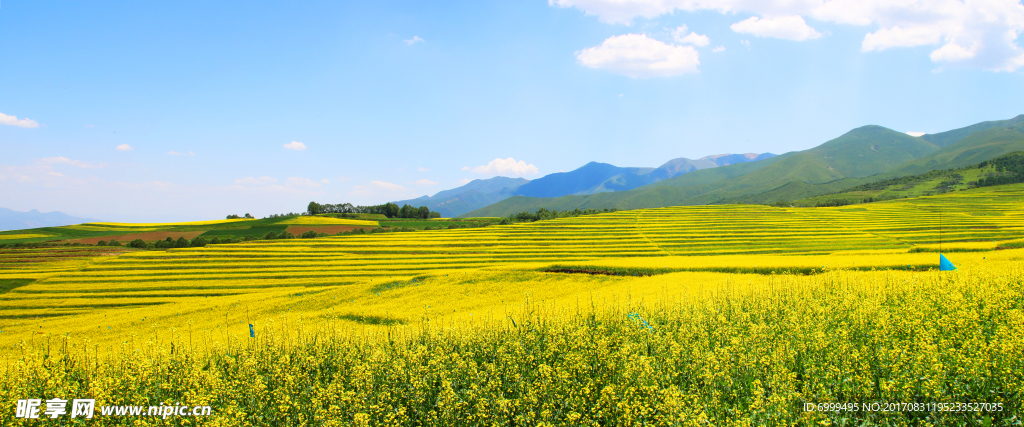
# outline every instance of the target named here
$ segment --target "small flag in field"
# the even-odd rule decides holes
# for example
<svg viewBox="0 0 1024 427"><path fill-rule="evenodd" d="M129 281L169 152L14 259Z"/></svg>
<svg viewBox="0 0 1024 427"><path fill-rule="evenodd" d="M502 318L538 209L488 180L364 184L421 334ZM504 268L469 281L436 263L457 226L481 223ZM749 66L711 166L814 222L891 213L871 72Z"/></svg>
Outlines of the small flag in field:
<svg viewBox="0 0 1024 427"><path fill-rule="evenodd" d="M949 271L956 270L956 266L951 263L944 255L940 254L939 267L940 271Z"/></svg>
<svg viewBox="0 0 1024 427"><path fill-rule="evenodd" d="M254 326L253 324L249 324L250 336L254 338L255 336Z"/></svg>

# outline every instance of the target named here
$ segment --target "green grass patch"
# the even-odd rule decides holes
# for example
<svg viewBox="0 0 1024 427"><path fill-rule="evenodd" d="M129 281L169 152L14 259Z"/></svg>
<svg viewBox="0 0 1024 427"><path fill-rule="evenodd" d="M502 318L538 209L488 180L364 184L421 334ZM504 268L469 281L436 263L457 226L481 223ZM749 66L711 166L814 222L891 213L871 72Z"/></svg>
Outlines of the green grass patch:
<svg viewBox="0 0 1024 427"><path fill-rule="evenodd" d="M366 315L345 314L347 315L342 315L336 316L338 319L347 320L363 324L372 325L382 325L387 326L402 325L408 323L404 320L384 316Z"/></svg>
<svg viewBox="0 0 1024 427"><path fill-rule="evenodd" d="M16 288L27 285L35 281L37 279L0 279L0 294L6 293Z"/></svg>

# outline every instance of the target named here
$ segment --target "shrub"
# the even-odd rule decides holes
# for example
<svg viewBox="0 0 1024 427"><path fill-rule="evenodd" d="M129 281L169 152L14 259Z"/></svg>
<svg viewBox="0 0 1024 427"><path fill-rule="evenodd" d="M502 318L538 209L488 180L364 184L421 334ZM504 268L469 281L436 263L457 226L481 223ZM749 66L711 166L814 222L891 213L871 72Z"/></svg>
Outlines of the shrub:
<svg viewBox="0 0 1024 427"><path fill-rule="evenodd" d="M196 236L190 243L192 247L202 247L206 246L208 242L202 237L200 236Z"/></svg>
<svg viewBox="0 0 1024 427"><path fill-rule="evenodd" d="M107 242L104 240L100 240L100 241L96 243L96 246L107 246Z"/></svg>
<svg viewBox="0 0 1024 427"><path fill-rule="evenodd" d="M111 239L107 244L107 246L119 246L117 247L123 246L119 242L113 239Z"/></svg>

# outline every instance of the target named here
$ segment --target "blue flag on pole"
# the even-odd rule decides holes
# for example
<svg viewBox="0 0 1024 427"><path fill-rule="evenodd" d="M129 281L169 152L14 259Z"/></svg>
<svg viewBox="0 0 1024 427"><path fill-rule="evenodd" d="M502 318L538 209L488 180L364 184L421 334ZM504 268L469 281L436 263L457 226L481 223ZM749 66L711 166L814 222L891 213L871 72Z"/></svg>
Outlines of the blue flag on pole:
<svg viewBox="0 0 1024 427"><path fill-rule="evenodd" d="M939 267L940 271L949 271L956 270L956 268L945 256L940 253Z"/></svg>
<svg viewBox="0 0 1024 427"><path fill-rule="evenodd" d="M255 337L254 325L252 324L247 325L249 326L250 333L250 337Z"/></svg>

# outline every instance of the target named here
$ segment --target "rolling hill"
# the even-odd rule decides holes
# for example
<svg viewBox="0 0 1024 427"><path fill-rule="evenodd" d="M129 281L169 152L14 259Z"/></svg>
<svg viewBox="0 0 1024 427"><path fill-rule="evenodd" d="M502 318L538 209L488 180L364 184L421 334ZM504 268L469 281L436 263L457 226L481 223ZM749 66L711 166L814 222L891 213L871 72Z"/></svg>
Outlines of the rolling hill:
<svg viewBox="0 0 1024 427"><path fill-rule="evenodd" d="M605 163L591 162L572 171L555 173L531 181L521 178L496 177L484 180L474 180L461 187L440 192L435 195L393 202L399 205L425 206L445 217L455 217L514 196L523 196L533 198L546 198L625 191L698 170L708 169L728 165L751 162L774 157L772 153L747 153L743 154L722 154L709 156L699 159L677 158L669 161L657 168L641 167L620 167Z"/></svg>
<svg viewBox="0 0 1024 427"><path fill-rule="evenodd" d="M938 134L913 137L884 127L871 125L858 128L813 148L757 161L699 170L626 191L552 198L514 197L466 214L466 216L504 216L525 210L533 211L542 207L559 210L579 208L611 208L626 209L722 203L763 203L781 199L793 200L838 191L873 181L941 169L966 166L1024 148L1024 134L1019 130L1024 120L1022 115L1010 120L987 122Z"/></svg>

